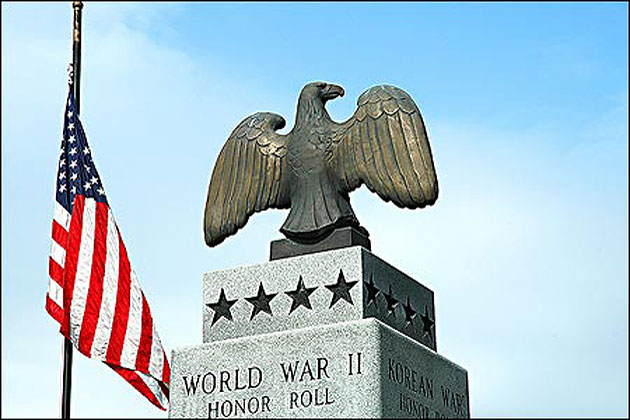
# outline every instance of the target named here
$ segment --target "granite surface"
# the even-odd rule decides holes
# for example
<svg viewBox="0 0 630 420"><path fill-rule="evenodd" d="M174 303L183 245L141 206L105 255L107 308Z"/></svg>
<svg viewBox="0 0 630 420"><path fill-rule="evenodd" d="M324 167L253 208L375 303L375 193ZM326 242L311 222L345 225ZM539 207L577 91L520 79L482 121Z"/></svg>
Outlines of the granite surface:
<svg viewBox="0 0 630 420"><path fill-rule="evenodd" d="M235 268L208 273L203 276L203 343L240 337L337 323L373 317L436 351L436 330L433 292L415 280L383 261L367 250L359 246L276 260L255 265Z"/></svg>
<svg viewBox="0 0 630 420"><path fill-rule="evenodd" d="M189 417L222 418L237 417L283 418L294 417L323 418L350 418L469 417L468 382L465 370L378 320L372 318L367 319L238 338L173 350L172 358L170 418Z"/></svg>

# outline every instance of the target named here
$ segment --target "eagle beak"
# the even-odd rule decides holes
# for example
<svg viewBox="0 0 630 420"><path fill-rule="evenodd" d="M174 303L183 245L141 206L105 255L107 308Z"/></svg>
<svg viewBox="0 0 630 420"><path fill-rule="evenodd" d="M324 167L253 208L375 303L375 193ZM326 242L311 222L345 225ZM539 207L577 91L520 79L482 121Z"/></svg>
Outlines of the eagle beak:
<svg viewBox="0 0 630 420"><path fill-rule="evenodd" d="M338 97L343 97L345 93L344 89L340 86L332 84L327 84L322 93L322 97L326 100L334 99Z"/></svg>

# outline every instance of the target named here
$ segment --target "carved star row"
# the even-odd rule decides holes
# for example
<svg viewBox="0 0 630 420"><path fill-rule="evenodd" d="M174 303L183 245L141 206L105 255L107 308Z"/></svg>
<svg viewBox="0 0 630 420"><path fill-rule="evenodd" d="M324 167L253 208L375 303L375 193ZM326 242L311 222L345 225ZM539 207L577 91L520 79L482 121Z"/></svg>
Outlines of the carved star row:
<svg viewBox="0 0 630 420"><path fill-rule="evenodd" d="M366 288L367 306L372 305L379 309L377 298L380 293L385 298L387 316L396 317L396 309L400 304L404 310L406 328L412 326L417 315L417 311L412 306L408 295L406 302L400 301L394 297L391 284L387 293L381 290L373 283L373 276L369 276L371 281L363 283ZM341 269L336 284L324 285L332 294L329 309L342 299L354 306L350 291L359 281L347 282ZM250 317L251 321L257 314L264 312L273 316L270 303L279 293L266 293L261 281L256 296L248 297L244 299L253 306ZM302 276L300 276L295 291L283 292L292 299L289 315L299 307L302 306L308 309L312 309L310 295L319 287L306 288ZM205 304L214 311L212 326L222 318L233 320L231 308L239 299L228 300L225 295L225 290L221 288L218 302ZM428 312L428 308L425 304L424 313L420 315L423 336L427 336L434 342L433 328L435 323Z"/></svg>
<svg viewBox="0 0 630 420"><path fill-rule="evenodd" d="M395 309L401 303L405 316L405 326L408 327L414 325L414 320L417 314L417 313L411 304L409 295L404 303L395 298L390 283L387 294L378 288L377 288L373 281L373 275L370 275L370 281L364 283L367 291L367 306L372 304L378 309L377 295L382 294L385 300L387 316L396 317ZM424 307L424 314L419 315L422 322L422 336L428 336L432 343L435 339L433 332L435 322L430 316L427 304Z"/></svg>
<svg viewBox="0 0 630 420"><path fill-rule="evenodd" d="M312 309L310 300L310 296L319 286L308 288L305 285L302 276L300 276L295 291L283 292L292 299L289 315L299 307L303 306L308 309ZM354 303L350 294L350 290L359 282L357 281L346 282L342 270L340 270L337 283L324 286L333 293L330 304L331 309L341 298L353 306ZM248 297L244 299L253 305L252 312L250 318L251 321L258 313L263 312L273 315L271 310L270 303L279 293L267 294L261 281L256 296ZM206 304L215 313L211 324L213 325L221 318L232 320L231 308L239 299L229 300L226 298L224 289L222 288L217 302Z"/></svg>

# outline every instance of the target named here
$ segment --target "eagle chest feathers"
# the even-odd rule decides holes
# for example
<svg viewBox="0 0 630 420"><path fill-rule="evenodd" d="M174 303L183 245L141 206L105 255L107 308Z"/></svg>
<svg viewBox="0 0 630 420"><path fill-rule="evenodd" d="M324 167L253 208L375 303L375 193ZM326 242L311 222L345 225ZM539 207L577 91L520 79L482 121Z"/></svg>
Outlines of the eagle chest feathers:
<svg viewBox="0 0 630 420"><path fill-rule="evenodd" d="M434 204L438 194L437 179L424 123L417 106L406 92L393 86L381 85L369 89L359 97L357 110L349 120L339 123L332 120L325 108L326 102L344 94L342 87L321 82L305 85L299 97L294 128L286 136L275 132L285 126L285 119L274 113L256 113L243 120L233 131L220 153L211 176L204 216L204 235L208 246L215 246L242 227L253 213L270 208L291 208L281 230L284 235L297 242L312 243L321 240L338 227L360 225L350 205L349 193L363 184L386 201L391 201L399 207L416 208Z"/></svg>
<svg viewBox="0 0 630 420"><path fill-rule="evenodd" d="M332 155L331 145L332 141L332 131L326 124L321 121L317 121L317 125L306 126L302 128L297 128L289 134L289 140L287 144L288 153L287 156L287 162L293 175L299 178L310 176L325 169L328 161L330 162Z"/></svg>
<svg viewBox="0 0 630 420"><path fill-rule="evenodd" d="M339 185L334 168L331 168L332 154L331 146L333 133L331 121L319 115L309 115L305 120L298 119L295 130L289 134L287 161L289 169L289 173L287 177L291 209L287 218L280 231L291 239L306 241L316 241L324 236L337 226L346 225L359 225L350 205L348 196L339 190Z"/></svg>

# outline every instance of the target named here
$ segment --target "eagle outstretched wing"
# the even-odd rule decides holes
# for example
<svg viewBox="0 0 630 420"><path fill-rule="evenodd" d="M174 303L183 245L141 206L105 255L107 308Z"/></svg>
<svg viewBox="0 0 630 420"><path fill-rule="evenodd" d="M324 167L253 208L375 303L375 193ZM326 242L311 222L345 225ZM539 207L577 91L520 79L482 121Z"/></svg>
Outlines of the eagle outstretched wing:
<svg viewBox="0 0 630 420"><path fill-rule="evenodd" d="M242 121L232 132L221 151L214 168L209 185L204 215L204 235L207 246L215 246L244 226L249 218L254 212L272 208L288 208L289 199L285 189L286 183L282 181L285 173L286 137L275 132L286 125L284 118L274 113L254 113Z"/></svg>
<svg viewBox="0 0 630 420"><path fill-rule="evenodd" d="M438 184L427 134L420 111L410 95L397 87L386 85L378 85L367 90L360 95L357 102L358 107L351 118L335 127L331 145L332 150L330 164L339 177L342 189L347 193L359 187L362 183L386 201L391 201L399 207L416 208L434 204L438 195Z"/></svg>

